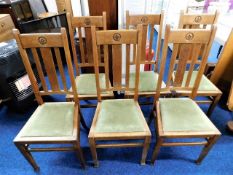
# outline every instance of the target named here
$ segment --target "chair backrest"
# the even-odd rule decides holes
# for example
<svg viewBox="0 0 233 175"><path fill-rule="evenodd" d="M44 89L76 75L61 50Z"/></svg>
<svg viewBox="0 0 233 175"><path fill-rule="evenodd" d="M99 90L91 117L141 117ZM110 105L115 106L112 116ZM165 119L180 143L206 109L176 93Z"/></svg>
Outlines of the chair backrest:
<svg viewBox="0 0 233 175"><path fill-rule="evenodd" d="M32 86L36 99L40 105L43 103L42 97L43 95L64 94L64 95L69 94L74 95L74 102L78 103L77 89L75 84L75 80L69 48L67 36L65 28L61 28L61 33L42 33L22 34L21 35L17 29L13 30L14 35L19 48L20 53ZM65 54L65 60L61 58L60 50L64 50ZM68 70L69 78L65 76L66 69L66 65ZM33 69L33 65L29 58L33 59L35 65L35 69ZM68 88L68 83L71 83L72 90ZM38 85L41 81L41 90ZM39 74L36 77L36 71ZM58 69L56 69L56 63Z"/></svg>
<svg viewBox="0 0 233 175"><path fill-rule="evenodd" d="M74 17L67 13L67 17L71 42L73 57L73 59L76 71L76 75L79 75L79 68L86 67L94 67L94 65L92 47L91 26L94 26L100 29L106 30L107 28L106 18L106 14L107 13L103 12L103 16L90 16ZM77 31L78 29L78 39L79 43L78 56L77 55L75 44L74 36L74 32ZM104 66L104 63L100 63L99 67L100 66ZM84 39L85 37L85 41L84 43ZM78 58L80 58L79 60L78 62Z"/></svg>
<svg viewBox="0 0 233 175"><path fill-rule="evenodd" d="M212 25L217 23L218 18L219 14L219 12L217 11L213 14L205 14L207 13L199 14L192 14L186 13L182 10L180 14L179 24L179 28L203 28L203 29L207 27L208 25Z"/></svg>
<svg viewBox="0 0 233 175"><path fill-rule="evenodd" d="M203 74L207 59L216 31L216 27L214 26L210 29L177 29L171 30L169 25L166 25L165 36L162 54L161 65L160 67L157 91L155 96L155 100L157 100L162 92L163 91L168 92L177 93L182 95L182 92L189 95L189 97L193 99L195 98L200 81ZM167 59L168 54L168 48L170 44L173 44L173 49L172 54L170 59L170 63L167 75L167 77L164 77L165 73L165 67ZM197 67L198 67L197 75L192 78L192 75ZM163 79L166 80L166 86L161 88ZM203 52L201 56L200 53L203 46ZM190 45L192 49L186 49L187 47L190 48ZM191 56L191 60L187 59ZM186 55L180 55L184 53Z"/></svg>
<svg viewBox="0 0 233 175"><path fill-rule="evenodd" d="M141 59L140 63L143 64L155 64L159 59L160 55L161 43L162 31L164 14L163 10L161 14L147 14L135 15L131 15L130 16L129 11L126 11L126 29L129 29L131 25L132 26L134 27L138 25L138 24L142 24L143 26L143 31L145 31L143 34L143 49L146 50L146 43L148 39L149 41L149 50L148 57L150 58L152 53L154 36L154 26L157 25L159 30L158 31L157 42L156 55L156 59L151 61L146 61L146 53L145 51L141 53ZM156 63L155 70L157 70L158 66ZM148 32L150 36L148 37L147 38ZM134 64L134 60L133 62L130 64Z"/></svg>
<svg viewBox="0 0 233 175"><path fill-rule="evenodd" d="M98 100L101 101L101 94L100 96L101 91L126 91L130 90L134 91L134 99L137 100L138 98L139 71L140 66L139 62L142 49L142 25L138 25L138 30L112 30L96 31L96 27L92 26L91 30L92 32L93 54L94 58L95 72L96 77L97 89ZM123 61L129 62L131 58L130 59L130 49L136 48L135 52L137 56L135 60L136 67L135 80L135 88L129 89L129 66L126 66L126 75L124 83L122 74L123 66ZM104 64L106 80L106 89L102 88L99 83L99 64L100 52L98 47L104 46ZM111 47L112 51L112 64L113 82L111 87L108 83L109 79L109 55L108 48ZM125 46L125 44L129 51L129 52L126 52L126 60L122 55L122 46ZM131 47L132 45L136 45L135 47Z"/></svg>

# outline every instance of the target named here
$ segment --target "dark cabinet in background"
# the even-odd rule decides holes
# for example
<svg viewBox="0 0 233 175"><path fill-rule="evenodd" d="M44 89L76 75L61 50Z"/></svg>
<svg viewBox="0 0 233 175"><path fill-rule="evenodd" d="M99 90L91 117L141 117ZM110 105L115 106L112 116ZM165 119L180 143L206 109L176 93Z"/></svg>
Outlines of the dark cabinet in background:
<svg viewBox="0 0 233 175"><path fill-rule="evenodd" d="M32 20L33 18L32 12L28 1L26 0L0 0L0 14L10 14L16 27L20 29L20 25L18 25L22 22L29 21L27 20Z"/></svg>

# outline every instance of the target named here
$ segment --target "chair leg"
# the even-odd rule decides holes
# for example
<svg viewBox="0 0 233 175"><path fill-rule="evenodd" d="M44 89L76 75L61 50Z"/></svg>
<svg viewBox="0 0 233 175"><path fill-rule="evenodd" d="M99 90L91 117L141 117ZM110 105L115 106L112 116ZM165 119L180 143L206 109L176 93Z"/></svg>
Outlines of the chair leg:
<svg viewBox="0 0 233 175"><path fill-rule="evenodd" d="M218 103L221 97L221 93L219 96L218 94L215 98L214 96L214 99L209 108L207 112L207 116L210 117L215 107Z"/></svg>
<svg viewBox="0 0 233 175"><path fill-rule="evenodd" d="M216 135L214 136L210 138L209 138L208 142L204 147L199 157L196 161L197 164L200 164L201 162L206 156L212 147L215 143L219 137L219 136Z"/></svg>
<svg viewBox="0 0 233 175"><path fill-rule="evenodd" d="M94 167L99 167L99 164L97 156L96 146L95 139L93 138L89 138L89 142L92 156L94 164Z"/></svg>
<svg viewBox="0 0 233 175"><path fill-rule="evenodd" d="M15 143L16 146L25 158L31 165L33 167L34 171L38 172L39 170L39 168L36 163L31 154L28 150L26 146L23 144L19 143Z"/></svg>
<svg viewBox="0 0 233 175"><path fill-rule="evenodd" d="M77 154L78 158L80 161L82 168L85 169L86 163L85 165L85 160L83 154L81 146L80 148L80 144L78 141L75 145L75 146L77 150Z"/></svg>
<svg viewBox="0 0 233 175"><path fill-rule="evenodd" d="M146 163L146 159L147 155L151 140L151 136L146 136L145 139L143 148L141 161L141 165L145 165Z"/></svg>
<svg viewBox="0 0 233 175"><path fill-rule="evenodd" d="M151 164L155 164L155 161L157 157L161 146L163 142L163 139L162 138L158 138L157 143L156 144L152 155Z"/></svg>
<svg viewBox="0 0 233 175"><path fill-rule="evenodd" d="M87 126L82 114L81 109L79 111L80 117L80 121L84 129L88 132L89 132L90 128L88 127Z"/></svg>

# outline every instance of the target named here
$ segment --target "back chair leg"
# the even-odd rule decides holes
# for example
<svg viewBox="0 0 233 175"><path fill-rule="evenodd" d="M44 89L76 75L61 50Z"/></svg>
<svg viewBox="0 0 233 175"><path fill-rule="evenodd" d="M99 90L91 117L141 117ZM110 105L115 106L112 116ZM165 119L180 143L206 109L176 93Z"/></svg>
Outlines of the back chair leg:
<svg viewBox="0 0 233 175"><path fill-rule="evenodd" d="M147 155L151 140L151 136L147 136L144 141L143 151L142 152L141 165L145 165L146 163L146 159Z"/></svg>
<svg viewBox="0 0 233 175"><path fill-rule="evenodd" d="M152 155L151 164L155 164L155 161L158 156L158 154L160 150L161 146L163 142L163 139L158 137L158 140L157 141Z"/></svg>
<svg viewBox="0 0 233 175"><path fill-rule="evenodd" d="M33 167L34 171L38 172L39 170L39 168L36 163L31 154L28 150L26 146L23 144L19 143L15 143L16 146L25 158L31 165Z"/></svg>
<svg viewBox="0 0 233 175"><path fill-rule="evenodd" d="M95 139L93 138L89 138L89 142L92 156L94 164L94 167L98 167L99 165L98 159L97 156L96 146Z"/></svg>
<svg viewBox="0 0 233 175"><path fill-rule="evenodd" d="M215 98L214 96L214 99L209 108L207 112L207 116L210 117L214 109L218 103L221 97L221 93L219 96L218 94Z"/></svg>
<svg viewBox="0 0 233 175"><path fill-rule="evenodd" d="M80 119L80 121L84 129L88 132L89 132L90 128L87 127L86 123L82 114L81 109L79 109Z"/></svg>
<svg viewBox="0 0 233 175"><path fill-rule="evenodd" d="M199 165L206 156L212 147L216 142L219 137L220 136L215 135L215 136L209 138L208 141L208 142L204 147L199 157L196 161L197 165L198 163Z"/></svg>
<svg viewBox="0 0 233 175"><path fill-rule="evenodd" d="M82 168L85 169L85 165L86 167L85 162L85 161L82 150L80 146L80 144L78 141L75 145L75 146L77 150L77 154L78 158L80 161Z"/></svg>

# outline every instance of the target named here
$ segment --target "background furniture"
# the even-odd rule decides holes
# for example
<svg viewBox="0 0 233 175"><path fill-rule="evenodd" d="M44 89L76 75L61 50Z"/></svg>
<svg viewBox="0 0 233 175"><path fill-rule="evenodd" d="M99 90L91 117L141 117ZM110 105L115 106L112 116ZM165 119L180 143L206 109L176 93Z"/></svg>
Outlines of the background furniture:
<svg viewBox="0 0 233 175"><path fill-rule="evenodd" d="M3 14L10 14L11 18L12 18L14 23L16 27L20 29L20 23L23 22L30 20L34 19L33 18L32 12L30 6L28 2L28 0L19 0L15 1L7 0L4 0L0 1L0 13Z"/></svg>
<svg viewBox="0 0 233 175"><path fill-rule="evenodd" d="M221 54L220 55L219 60L214 70L210 79L213 83L217 85L223 92L225 94L228 96L233 78L232 68L233 66L233 51L232 47L233 43L233 30L232 30L223 48L223 50Z"/></svg>
<svg viewBox="0 0 233 175"><path fill-rule="evenodd" d="M76 151L81 163L82 167L85 167L85 163L80 144L80 129L79 102L76 90L75 80L66 32L64 28L62 28L60 33L54 34L20 34L18 30L14 30L14 34L26 69L32 86L37 101L39 106L21 130L14 140L14 143L29 163L30 163L36 172L39 168L32 156L30 152L59 151ZM60 102L44 103L42 96L47 95L53 95L56 94L61 94L59 95L73 94L74 98L74 102ZM36 64L36 66L42 86L43 88L39 89L37 80L31 66L26 49L30 49ZM65 76L65 68L62 63L60 51L59 49L64 49L70 81L73 91L68 90L67 79ZM30 146L31 145L46 145L49 144L66 144L67 146L40 147ZM54 63L54 53L57 61L60 76L59 78ZM46 82L42 68L42 60L45 67L46 73L49 81Z"/></svg>
<svg viewBox="0 0 233 175"><path fill-rule="evenodd" d="M151 138L151 133L138 103L138 94L139 72L139 61L142 50L143 52L142 41L142 26L139 26L138 30L122 30L96 31L96 27L92 26L92 31L93 51L98 99L98 103L95 114L88 137L89 139L90 147L95 167L99 166L97 155L96 148L129 147L143 147L141 162L143 166L145 163L147 154ZM135 92L134 99L118 99L102 100L101 93L103 91L122 91L129 90L129 85L122 84L122 46L125 43L127 48L131 44L137 44L137 55L136 62L135 85L133 89ZM113 64L112 68L113 76L113 83L111 88L106 80L106 88L100 86L99 62L98 46L106 46L112 47L112 60ZM112 143L107 141L116 141L118 140L132 141L129 143ZM108 61L108 47L104 51L104 59ZM109 66L105 60L105 74L109 72ZM130 52L127 53L127 58L130 59Z"/></svg>
<svg viewBox="0 0 233 175"><path fill-rule="evenodd" d="M15 27L10 15L8 14L0 14L0 42L7 41L14 38L12 31L13 27L14 29Z"/></svg>
<svg viewBox="0 0 233 175"><path fill-rule="evenodd" d="M157 138L156 143L152 157L152 163L154 163L162 146L186 146L205 145L199 157L196 162L200 164L218 138L221 134L195 102L194 99L196 97L197 91L207 60L208 54L215 36L216 26L210 30L181 29L175 30L171 30L169 25L167 25L166 30L164 43L163 47L159 78L155 98L155 107L156 113L154 112L155 119L156 133ZM167 60L168 43L173 43L173 50L170 62L168 77L164 78L165 65ZM191 52L192 55L190 64L188 57L179 57L179 50L182 53L184 47L178 47L183 44L188 45L186 44L192 45L193 49ZM177 98L159 98L162 91L170 91L174 97L179 97ZM194 79L191 75L194 74L194 67L199 59L199 69ZM199 58L199 54L203 45L204 45L204 54L202 58ZM203 142L194 140L188 141L186 140L194 138L204 138ZM162 82L163 78L167 80L165 87L162 87ZM185 140L172 141L169 139L180 139L181 137ZM173 72L175 71L175 73L173 81L171 81ZM186 71L187 64L189 67L189 71ZM186 54L189 54L190 50L187 50ZM179 98L182 96L189 98ZM186 78L182 77L186 76Z"/></svg>

